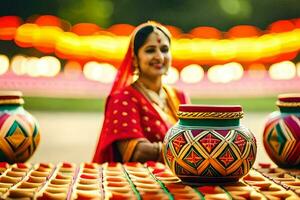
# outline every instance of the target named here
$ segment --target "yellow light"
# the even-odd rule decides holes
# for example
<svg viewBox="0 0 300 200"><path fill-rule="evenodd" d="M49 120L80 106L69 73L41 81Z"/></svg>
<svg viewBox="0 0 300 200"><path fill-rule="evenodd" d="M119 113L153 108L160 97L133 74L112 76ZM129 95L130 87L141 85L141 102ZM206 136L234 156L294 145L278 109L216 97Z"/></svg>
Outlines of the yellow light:
<svg viewBox="0 0 300 200"><path fill-rule="evenodd" d="M163 83L172 84L174 84L178 81L179 77L179 73L177 69L173 67L170 67L168 71L167 75L163 76Z"/></svg>
<svg viewBox="0 0 300 200"><path fill-rule="evenodd" d="M128 46L129 42L128 38L124 37L120 37L104 35L98 35L93 37L93 39L88 40L87 43L93 53L96 57L100 57L103 59L121 59L124 55Z"/></svg>
<svg viewBox="0 0 300 200"><path fill-rule="evenodd" d="M15 41L19 46L24 47L32 47L34 41L37 36L38 33L39 35L39 30L40 30L39 26L35 24L25 23L27 24L24 24L19 27L18 28L16 32L15 39Z"/></svg>
<svg viewBox="0 0 300 200"><path fill-rule="evenodd" d="M26 66L27 58L25 56L21 55L17 55L13 57L11 63L11 68L13 72L17 75L22 75L26 74Z"/></svg>
<svg viewBox="0 0 300 200"><path fill-rule="evenodd" d="M267 34L262 36L257 39L258 44L257 45L260 50L262 55L259 56L265 58L275 56L279 54L281 49L281 42L276 36L276 34Z"/></svg>
<svg viewBox="0 0 300 200"><path fill-rule="evenodd" d="M7 71L9 67L9 60L7 56L5 55L0 55L0 75L1 75L7 72Z"/></svg>
<svg viewBox="0 0 300 200"><path fill-rule="evenodd" d="M181 80L186 83L196 83L202 80L204 76L204 72L203 68L199 65L195 64L191 64L182 69L181 73L180 74Z"/></svg>
<svg viewBox="0 0 300 200"><path fill-rule="evenodd" d="M258 38L238 38L233 40L234 44L236 47L236 59L240 61L251 61L259 59L262 55L260 46L259 46L260 44L257 39Z"/></svg>
<svg viewBox="0 0 300 200"><path fill-rule="evenodd" d="M36 36L34 39L33 45L40 50L44 52L53 52L56 44L56 41L63 35L63 31L58 27L48 26L42 26L44 27L39 27L39 31L37 31Z"/></svg>
<svg viewBox="0 0 300 200"><path fill-rule="evenodd" d="M211 50L216 44L218 40L214 39L203 39L195 38L191 40L190 45L186 50L186 54L190 56L192 59L199 60L209 60L213 59L212 51ZM172 46L173 48L173 44L172 42ZM184 57L181 59L185 59ZM175 50L175 47L174 48Z"/></svg>
<svg viewBox="0 0 300 200"><path fill-rule="evenodd" d="M63 55L63 56L68 58L71 57L79 56L80 55L81 45L81 40L79 36L73 33L69 32L65 32L64 34L61 34L61 36L57 38L56 46L55 47L56 51Z"/></svg>
<svg viewBox="0 0 300 200"><path fill-rule="evenodd" d="M211 50L217 43L218 40L214 39L203 39L195 38L193 39L187 39L173 40L172 43L171 48L173 57L177 59L181 59L183 60L188 59L201 60L209 60L213 59L213 56Z"/></svg>
<svg viewBox="0 0 300 200"><path fill-rule="evenodd" d="M277 35L277 38L280 40L281 44L281 49L282 53L287 52L291 52L299 50L300 38L300 30L298 29L288 32L281 33Z"/></svg>
<svg viewBox="0 0 300 200"><path fill-rule="evenodd" d="M269 73L270 77L275 80L287 80L291 79L295 77L297 72L296 71L296 67L294 63L290 61L282 61L284 62L276 63L270 66Z"/></svg>
<svg viewBox="0 0 300 200"><path fill-rule="evenodd" d="M214 46L212 46L211 50L213 57L214 60L226 60L233 59L236 55L236 49L234 44L232 41L225 39L224 40L220 40L217 42L216 42Z"/></svg>

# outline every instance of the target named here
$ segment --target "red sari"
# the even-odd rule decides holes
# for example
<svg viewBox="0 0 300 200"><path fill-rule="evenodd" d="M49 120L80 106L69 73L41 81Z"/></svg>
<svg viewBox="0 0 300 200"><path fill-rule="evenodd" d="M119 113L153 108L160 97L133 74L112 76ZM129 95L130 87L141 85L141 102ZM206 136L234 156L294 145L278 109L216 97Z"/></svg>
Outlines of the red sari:
<svg viewBox="0 0 300 200"><path fill-rule="evenodd" d="M163 32L171 37L170 33L166 28L155 22L147 22L139 26L133 31L126 54L120 66L111 90L110 94L107 99L105 109L105 117L102 129L96 150L93 158L93 162L103 163L104 162L111 162L122 161L121 156L116 145L117 141L132 139L140 139L145 138L152 142L162 141L168 129L173 124L168 124L160 115L145 95L137 89L133 87L133 78L135 69L133 65L134 52L133 51L133 43L136 33L142 28L150 25L154 27L159 27ZM186 103L186 96L181 92L172 88L164 87L165 92L167 95L167 101L168 107L173 113L173 119L177 118L176 114L179 104L183 104ZM129 146L128 149L135 150Z"/></svg>
<svg viewBox="0 0 300 200"><path fill-rule="evenodd" d="M149 100L139 91L131 85L130 85L117 92L109 97L106 104L105 117L101 133L93 160L93 162L101 163L106 162L122 162L121 156L115 144L118 141L128 139L134 139L145 138L152 142L162 141L171 124L168 125L162 118ZM187 102L185 95L181 92L175 89L168 87L164 87L167 95L167 102L169 107L174 108L175 116L179 105Z"/></svg>

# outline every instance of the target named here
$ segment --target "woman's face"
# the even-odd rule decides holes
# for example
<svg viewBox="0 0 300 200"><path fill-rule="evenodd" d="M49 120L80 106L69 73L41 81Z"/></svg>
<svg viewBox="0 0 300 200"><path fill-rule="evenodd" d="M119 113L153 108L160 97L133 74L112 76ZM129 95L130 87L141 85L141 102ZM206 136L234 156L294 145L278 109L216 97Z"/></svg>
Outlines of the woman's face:
<svg viewBox="0 0 300 200"><path fill-rule="evenodd" d="M170 45L168 38L160 31L156 30L149 35L144 45L138 50L138 54L135 58L135 62L139 67L139 75L150 79L160 77L166 73L168 69L171 64L171 60Z"/></svg>

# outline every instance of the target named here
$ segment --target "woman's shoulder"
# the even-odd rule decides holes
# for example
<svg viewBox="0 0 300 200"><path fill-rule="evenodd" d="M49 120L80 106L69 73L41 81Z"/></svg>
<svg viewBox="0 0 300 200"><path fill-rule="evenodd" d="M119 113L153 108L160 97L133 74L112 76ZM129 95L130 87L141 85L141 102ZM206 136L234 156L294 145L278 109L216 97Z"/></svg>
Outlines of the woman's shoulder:
<svg viewBox="0 0 300 200"><path fill-rule="evenodd" d="M127 86L119 90L118 90L112 94L110 96L111 99L115 99L117 98L122 99L126 99L131 98L137 95L137 90L133 87L130 85L128 86Z"/></svg>
<svg viewBox="0 0 300 200"><path fill-rule="evenodd" d="M166 88L164 89L168 91L166 92L172 92L176 94L184 94L183 90L182 90L175 86L165 85L162 87Z"/></svg>
<svg viewBox="0 0 300 200"><path fill-rule="evenodd" d="M185 93L184 91L174 86L166 85L164 85L165 90L168 94L170 96L173 98L178 98L179 102L183 103L187 103L190 102L189 98Z"/></svg>

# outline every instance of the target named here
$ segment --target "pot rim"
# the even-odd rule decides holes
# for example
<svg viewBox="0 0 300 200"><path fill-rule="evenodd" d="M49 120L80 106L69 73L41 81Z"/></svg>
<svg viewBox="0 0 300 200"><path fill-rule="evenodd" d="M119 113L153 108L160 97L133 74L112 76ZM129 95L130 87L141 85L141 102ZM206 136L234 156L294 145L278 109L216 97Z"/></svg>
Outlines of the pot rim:
<svg viewBox="0 0 300 200"><path fill-rule="evenodd" d="M0 98L4 96L4 97L8 96L17 97L22 97L23 95L21 91L6 90L0 90Z"/></svg>
<svg viewBox="0 0 300 200"><path fill-rule="evenodd" d="M215 105L197 104L180 104L179 107L179 111L184 112L242 112L242 106L240 105Z"/></svg>
<svg viewBox="0 0 300 200"><path fill-rule="evenodd" d="M278 95L278 99L276 103L277 106L280 107L300 107L300 93L288 93L286 94L282 94Z"/></svg>
<svg viewBox="0 0 300 200"><path fill-rule="evenodd" d="M23 95L21 91L10 91L0 90L0 105L4 105L17 104L17 105L24 104L24 101L22 97Z"/></svg>
<svg viewBox="0 0 300 200"><path fill-rule="evenodd" d="M243 118L243 114L242 107L239 105L208 105L200 104L196 105L192 104L183 104L179 105L179 110L177 114L178 118L181 119L214 119L218 120L229 119L238 119Z"/></svg>

